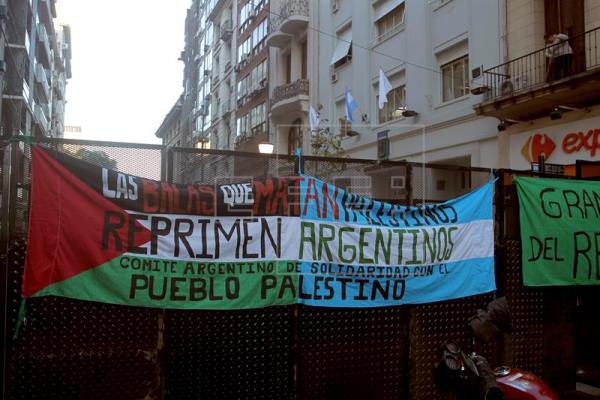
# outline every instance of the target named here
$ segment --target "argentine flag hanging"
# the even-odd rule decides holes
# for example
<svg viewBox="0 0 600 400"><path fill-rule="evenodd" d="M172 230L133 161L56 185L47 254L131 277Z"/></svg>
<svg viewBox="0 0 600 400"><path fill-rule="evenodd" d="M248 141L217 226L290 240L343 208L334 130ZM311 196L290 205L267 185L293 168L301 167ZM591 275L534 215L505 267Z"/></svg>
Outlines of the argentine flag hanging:
<svg viewBox="0 0 600 400"><path fill-rule="evenodd" d="M358 106L356 101L353 97L347 86L345 89L345 106L346 118L350 123L354 123L352 115Z"/></svg>

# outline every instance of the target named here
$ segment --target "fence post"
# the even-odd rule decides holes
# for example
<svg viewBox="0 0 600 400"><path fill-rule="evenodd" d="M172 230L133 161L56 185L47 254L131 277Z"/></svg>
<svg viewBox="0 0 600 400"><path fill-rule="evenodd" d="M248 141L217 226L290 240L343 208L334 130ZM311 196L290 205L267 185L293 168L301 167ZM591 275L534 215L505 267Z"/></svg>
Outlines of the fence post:
<svg viewBox="0 0 600 400"><path fill-rule="evenodd" d="M0 242L2 247L0 251L0 255L4 255L4 262L0 265L3 269L0 275L0 304L5 315L8 315L8 284L9 280L8 273L9 269L8 258L8 251L14 227L15 216L16 186L18 175L16 159L17 160L18 143L7 143L3 150L4 154L2 169L2 191L0 200L1 204L0 219ZM0 324L2 335L1 347L0 351L2 358L2 363L0 367L2 378L2 398L8 398L8 381L7 362L9 354L8 347L9 347L11 330L8 325L10 320L9 318L2 318Z"/></svg>
<svg viewBox="0 0 600 400"><path fill-rule="evenodd" d="M171 147L167 147L165 150L166 152L166 156L165 175L164 180L171 182L173 181L173 176L174 162L173 151Z"/></svg>
<svg viewBox="0 0 600 400"><path fill-rule="evenodd" d="M167 151L167 146L163 146L161 149L161 161L160 180L162 181L166 181L167 179L168 160Z"/></svg>
<svg viewBox="0 0 600 400"><path fill-rule="evenodd" d="M406 193L406 205L410 205L409 206L413 204L412 182L412 176L413 168L412 164L407 164L405 173L406 177L405 183Z"/></svg>
<svg viewBox="0 0 600 400"><path fill-rule="evenodd" d="M497 171L498 178L495 185L495 221L497 228L497 235L495 238L495 264L497 292L500 296L504 295L506 288L506 277L505 254L505 237L504 224L505 214L504 199L505 195L504 186L504 178L505 172L502 168Z"/></svg>
<svg viewBox="0 0 600 400"><path fill-rule="evenodd" d="M12 145L9 143L4 147L3 152L2 179L1 215L0 216L0 239L2 247L1 253L6 254L10 235L9 216L11 205L10 199L11 187L11 177Z"/></svg>

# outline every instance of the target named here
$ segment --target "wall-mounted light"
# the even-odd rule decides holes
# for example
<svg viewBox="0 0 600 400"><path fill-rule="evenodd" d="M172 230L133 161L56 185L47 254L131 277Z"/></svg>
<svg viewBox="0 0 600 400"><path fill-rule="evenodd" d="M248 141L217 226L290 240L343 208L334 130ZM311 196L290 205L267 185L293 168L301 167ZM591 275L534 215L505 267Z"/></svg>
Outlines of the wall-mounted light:
<svg viewBox="0 0 600 400"><path fill-rule="evenodd" d="M504 131L510 126L520 122L520 121L509 119L501 119L501 122L498 124L497 129L497 130L501 132Z"/></svg>
<svg viewBox="0 0 600 400"><path fill-rule="evenodd" d="M419 113L417 111L409 109L405 109L402 113L402 117L403 116L407 118L410 117L414 117L419 115Z"/></svg>
<svg viewBox="0 0 600 400"><path fill-rule="evenodd" d="M551 111L549 115L551 120L556 120L561 119L563 114L566 112L573 111L577 110L577 108L566 106L560 105L557 107L552 111Z"/></svg>

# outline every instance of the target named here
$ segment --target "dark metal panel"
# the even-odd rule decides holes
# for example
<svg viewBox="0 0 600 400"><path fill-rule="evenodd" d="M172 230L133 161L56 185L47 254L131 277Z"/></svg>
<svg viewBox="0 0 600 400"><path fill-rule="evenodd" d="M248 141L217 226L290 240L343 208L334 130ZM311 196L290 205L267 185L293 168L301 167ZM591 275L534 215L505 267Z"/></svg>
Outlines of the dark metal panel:
<svg viewBox="0 0 600 400"><path fill-rule="evenodd" d="M368 309L331 309L300 306L299 310L298 333L298 399L396 399L407 398L409 370L408 365L409 335L409 307L403 307Z"/></svg>
<svg viewBox="0 0 600 400"><path fill-rule="evenodd" d="M254 310L220 311L185 311L167 310L165 324L165 399L289 399L293 397L293 359L292 354L293 332L293 312L291 306L280 306Z"/></svg>
<svg viewBox="0 0 600 400"><path fill-rule="evenodd" d="M10 342L8 364L8 399L127 399L142 398L155 399L160 398L157 392L159 381L156 361L157 339L157 310L118 306L53 297L32 298L27 301L27 318L17 339L11 340L16 325L20 296L20 286L25 254L25 242L13 243L8 254L9 280L8 318L11 329L9 333Z"/></svg>
<svg viewBox="0 0 600 400"><path fill-rule="evenodd" d="M443 399L442 394L437 390L434 379L434 367L438 357L438 350L445 341L451 340L458 344L466 352L474 350L486 357L492 366L497 360L497 349L494 343L484 345L474 349L471 343L472 336L468 325L470 317L474 315L478 308L484 309L493 298L492 294L486 294L457 300L416 306L413 309L411 318L410 349L411 370L410 379L410 398L416 400Z"/></svg>

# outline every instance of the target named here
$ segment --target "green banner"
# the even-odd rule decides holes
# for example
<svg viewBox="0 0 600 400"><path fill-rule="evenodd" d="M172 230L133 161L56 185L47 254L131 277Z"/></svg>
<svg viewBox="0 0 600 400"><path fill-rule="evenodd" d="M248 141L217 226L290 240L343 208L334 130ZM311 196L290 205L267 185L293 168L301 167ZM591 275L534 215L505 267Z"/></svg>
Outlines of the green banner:
<svg viewBox="0 0 600 400"><path fill-rule="evenodd" d="M526 286L577 285L596 285L600 283L600 182L575 180L514 177L518 194L520 214L520 227L522 246L522 261L523 281Z"/></svg>

